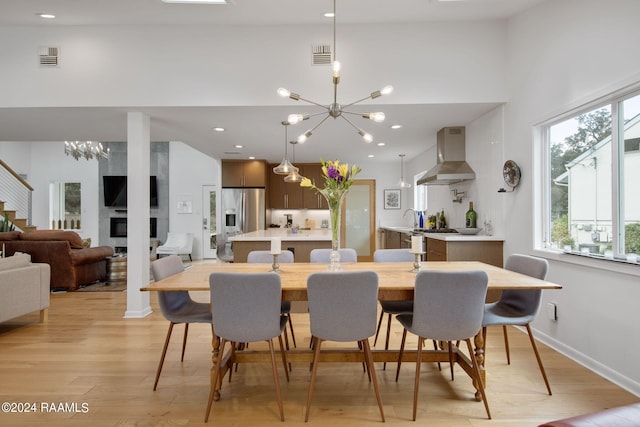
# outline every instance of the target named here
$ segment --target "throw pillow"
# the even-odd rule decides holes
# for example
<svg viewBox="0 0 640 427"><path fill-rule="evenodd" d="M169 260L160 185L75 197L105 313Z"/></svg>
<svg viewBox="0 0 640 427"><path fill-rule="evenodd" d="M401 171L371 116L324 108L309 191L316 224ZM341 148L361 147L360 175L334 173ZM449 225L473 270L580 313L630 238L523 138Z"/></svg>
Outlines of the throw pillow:
<svg viewBox="0 0 640 427"><path fill-rule="evenodd" d="M4 271L27 266L31 263L31 255L24 253L17 252L12 256L0 259L0 271Z"/></svg>
<svg viewBox="0 0 640 427"><path fill-rule="evenodd" d="M82 244L84 248L90 248L91 246L91 238L87 238L82 240Z"/></svg>

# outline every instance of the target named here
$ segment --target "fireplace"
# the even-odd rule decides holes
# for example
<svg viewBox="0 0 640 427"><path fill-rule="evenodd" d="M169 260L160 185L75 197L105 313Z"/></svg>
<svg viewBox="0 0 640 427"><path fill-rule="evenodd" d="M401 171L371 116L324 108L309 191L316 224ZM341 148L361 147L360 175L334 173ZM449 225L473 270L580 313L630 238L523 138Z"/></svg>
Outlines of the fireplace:
<svg viewBox="0 0 640 427"><path fill-rule="evenodd" d="M127 237L127 217L110 217L110 237ZM153 238L157 237L157 218L151 216L150 221L150 237Z"/></svg>

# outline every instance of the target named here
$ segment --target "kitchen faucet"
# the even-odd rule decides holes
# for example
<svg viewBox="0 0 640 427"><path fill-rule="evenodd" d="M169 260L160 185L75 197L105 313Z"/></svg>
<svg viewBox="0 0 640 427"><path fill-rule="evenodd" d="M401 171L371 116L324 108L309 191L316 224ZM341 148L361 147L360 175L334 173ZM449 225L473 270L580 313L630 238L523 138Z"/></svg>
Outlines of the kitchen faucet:
<svg viewBox="0 0 640 427"><path fill-rule="evenodd" d="M403 214L402 218L404 219L407 213L408 212L412 212L413 216L413 228L417 228L418 226L418 222L416 212L414 209L407 209Z"/></svg>

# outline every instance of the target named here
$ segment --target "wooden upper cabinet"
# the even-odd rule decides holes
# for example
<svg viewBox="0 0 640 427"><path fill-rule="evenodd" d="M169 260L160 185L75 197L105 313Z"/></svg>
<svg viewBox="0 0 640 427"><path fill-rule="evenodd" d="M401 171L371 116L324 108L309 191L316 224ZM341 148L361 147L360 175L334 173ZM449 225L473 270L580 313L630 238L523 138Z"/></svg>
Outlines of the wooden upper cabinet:
<svg viewBox="0 0 640 427"><path fill-rule="evenodd" d="M303 188L297 183L288 183L284 181L285 175L279 175L272 172L273 167L277 166L276 164L269 165L269 185L268 189L269 207L272 209L303 209Z"/></svg>
<svg viewBox="0 0 640 427"><path fill-rule="evenodd" d="M312 188L303 188L303 204L304 208L313 209L328 209L328 205L325 198L314 189ZM321 164L306 164L300 165L301 169L301 175L308 178L318 186L322 188L324 184L324 179L322 173Z"/></svg>
<svg viewBox="0 0 640 427"><path fill-rule="evenodd" d="M267 163L263 160L222 160L222 187L261 187L263 188L267 186Z"/></svg>

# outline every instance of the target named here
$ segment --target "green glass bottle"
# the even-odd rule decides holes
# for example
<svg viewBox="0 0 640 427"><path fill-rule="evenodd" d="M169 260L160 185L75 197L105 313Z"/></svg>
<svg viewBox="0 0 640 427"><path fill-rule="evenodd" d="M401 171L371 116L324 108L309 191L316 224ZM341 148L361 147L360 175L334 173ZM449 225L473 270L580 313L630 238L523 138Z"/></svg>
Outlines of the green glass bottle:
<svg viewBox="0 0 640 427"><path fill-rule="evenodd" d="M469 202L469 209L466 213L466 228L476 228L477 224L477 213L474 211L473 206L473 202Z"/></svg>

